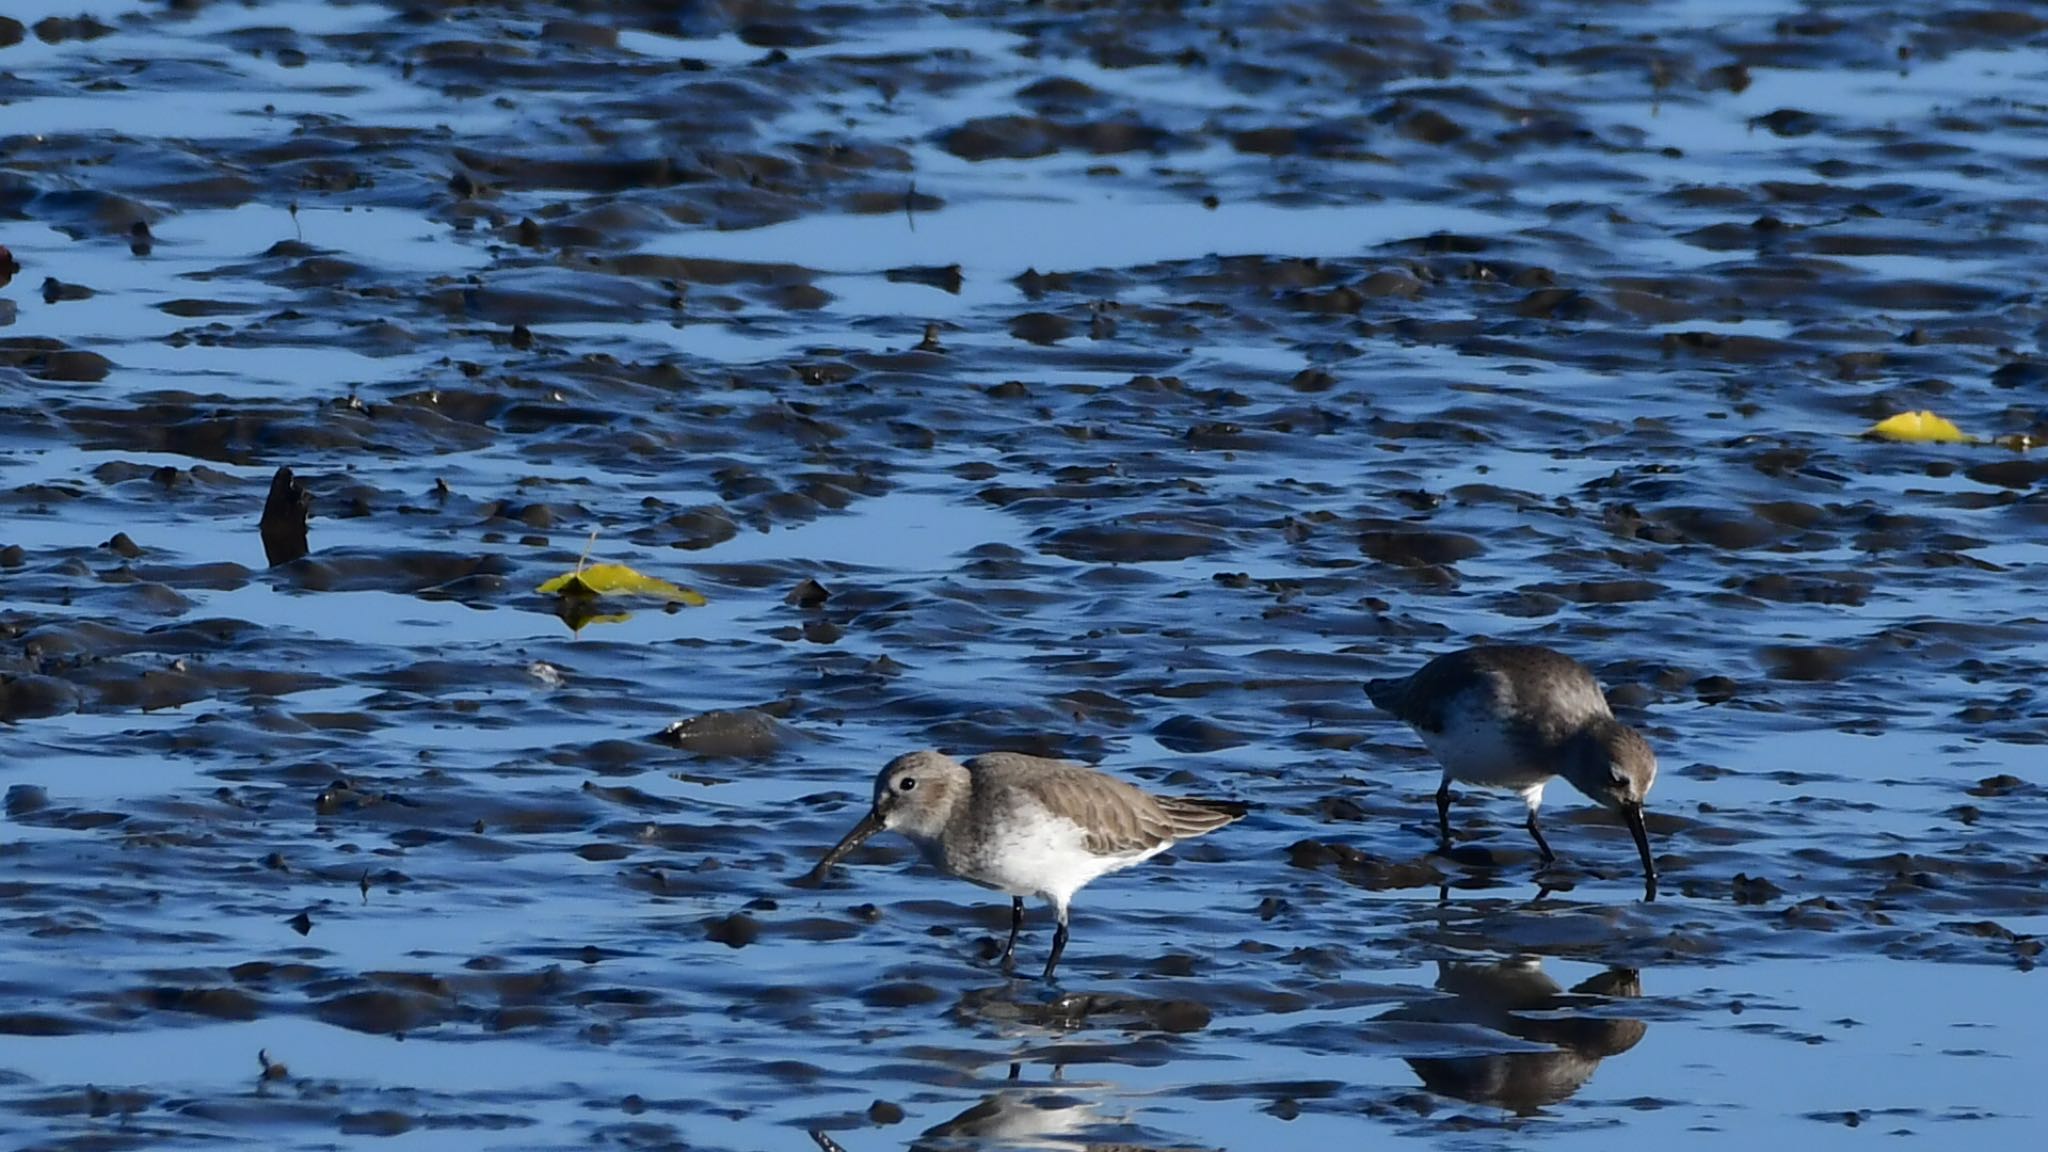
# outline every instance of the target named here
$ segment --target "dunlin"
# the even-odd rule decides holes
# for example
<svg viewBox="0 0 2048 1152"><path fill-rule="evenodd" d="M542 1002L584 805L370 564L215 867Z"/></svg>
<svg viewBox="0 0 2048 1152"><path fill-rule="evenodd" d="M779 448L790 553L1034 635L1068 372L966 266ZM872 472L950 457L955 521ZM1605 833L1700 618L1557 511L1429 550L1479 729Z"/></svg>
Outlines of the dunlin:
<svg viewBox="0 0 2048 1152"><path fill-rule="evenodd" d="M1620 813L1634 837L1644 868L1647 900L1655 898L1657 877L1644 822L1643 803L1656 775L1656 756L1640 733L1616 720L1594 676L1577 661L1544 646L1477 646L1437 657L1409 677L1371 680L1364 687L1373 702L1412 727L1442 767L1442 782L1436 794L1441 839L1448 848L1451 781L1520 792L1527 806L1527 827L1547 865L1555 859L1537 820L1543 792L1550 779L1561 776L1590 798Z"/></svg>
<svg viewBox="0 0 2048 1152"><path fill-rule="evenodd" d="M1035 895L1047 901L1056 913L1057 927L1043 977L1050 981L1069 938L1069 905L1076 892L1097 877L1142 862L1183 840L1209 833L1242 817L1247 806L1233 802L1156 796L1084 765L1014 753L990 753L958 761L934 751L915 751L895 758L877 775L871 811L823 857L807 879L814 884L861 843L882 830L894 831L913 841L927 861L945 873L1012 896L1011 930L1001 960L1008 970L1023 921L1025 896Z"/></svg>

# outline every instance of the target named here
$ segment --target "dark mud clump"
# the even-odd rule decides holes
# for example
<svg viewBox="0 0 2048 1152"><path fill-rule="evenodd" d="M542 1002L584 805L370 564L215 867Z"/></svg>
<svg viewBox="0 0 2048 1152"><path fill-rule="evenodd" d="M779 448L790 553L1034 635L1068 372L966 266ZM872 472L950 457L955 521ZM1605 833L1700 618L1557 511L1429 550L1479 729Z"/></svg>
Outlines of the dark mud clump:
<svg viewBox="0 0 2048 1152"><path fill-rule="evenodd" d="M783 751L789 741L789 732L773 716L755 710L709 712L674 722L659 733L658 739L701 758L764 759Z"/></svg>

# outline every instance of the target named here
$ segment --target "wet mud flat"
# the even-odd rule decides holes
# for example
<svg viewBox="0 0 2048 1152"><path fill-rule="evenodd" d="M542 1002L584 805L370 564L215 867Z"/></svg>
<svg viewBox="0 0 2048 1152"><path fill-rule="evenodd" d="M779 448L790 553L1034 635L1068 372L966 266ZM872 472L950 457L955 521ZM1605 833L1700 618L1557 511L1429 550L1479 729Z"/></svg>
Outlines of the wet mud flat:
<svg viewBox="0 0 2048 1152"><path fill-rule="evenodd" d="M2044 435L2048 20L2021 5L1457 4L1430 11L1234 3L1196 7L186 3L71 6L30 0L0 18L0 1085L0 1132L20 1147L366 1146L798 1148L1061 1147L1242 1148L1374 1134L1444 1145L1867 1141L1873 1130L1962 1141L2034 1133L2039 942L2048 925L2043 457L1995 445L1899 445L1858 437L1876 419L1927 408L2008 444ZM1073 755L1156 788L1252 800L1245 822L1086 891L1056 989L994 971L1008 909L876 839L820 892L789 885L861 812L875 767L918 745ZM1477 637L1547 642L1584 658L1663 757L1649 822L1665 890L1642 904L1628 834L1555 788L1545 821L1564 862L1542 886L1512 798L1461 795L1452 852L1432 851L1434 766L1359 687ZM702 608L629 598L566 622L538 586L589 555L702 591ZM306 555L273 565L256 521L287 466L310 507ZM1021 949L1042 957L1051 929L1036 909Z"/></svg>

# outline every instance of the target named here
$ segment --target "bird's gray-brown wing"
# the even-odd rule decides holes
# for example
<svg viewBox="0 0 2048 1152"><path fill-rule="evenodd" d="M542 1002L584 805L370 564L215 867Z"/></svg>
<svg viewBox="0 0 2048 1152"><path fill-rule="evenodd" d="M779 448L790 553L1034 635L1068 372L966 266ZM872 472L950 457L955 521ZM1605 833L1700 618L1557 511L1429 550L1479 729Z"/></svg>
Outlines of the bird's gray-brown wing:
<svg viewBox="0 0 2048 1152"><path fill-rule="evenodd" d="M1466 649L1439 656L1408 677L1367 681L1366 691L1376 705L1419 731L1439 733L1445 729L1446 714L1459 704L1460 697L1475 691L1497 692L1493 671L1480 653L1484 650Z"/></svg>
<svg viewBox="0 0 2048 1152"><path fill-rule="evenodd" d="M1151 797L1173 824L1176 839L1187 839L1214 831L1240 819L1249 812L1249 806L1242 802L1183 797Z"/></svg>
<svg viewBox="0 0 2048 1152"><path fill-rule="evenodd" d="M1591 671L1560 652L1534 645L1482 645L1438 656L1408 678L1368 681L1367 690L1374 702L1422 733L1440 734L1455 718L1475 709L1504 718L1511 740L1532 750L1551 748L1592 718L1610 714L1605 697Z"/></svg>
<svg viewBox="0 0 2048 1152"><path fill-rule="evenodd" d="M1035 803L1078 824L1084 831L1084 846L1095 855L1116 856L1149 851L1170 843L1213 831L1241 817L1247 808L1234 802L1154 796L1136 787L1083 765L1012 753L991 753L964 762L977 776L977 792L993 797L1013 788L1027 793Z"/></svg>
<svg viewBox="0 0 2048 1152"><path fill-rule="evenodd" d="M1590 720L1611 715L1611 709L1599 682L1589 669L1562 653L1536 646L1501 646L1485 650L1506 686L1527 732L1521 736L1547 746L1564 740Z"/></svg>

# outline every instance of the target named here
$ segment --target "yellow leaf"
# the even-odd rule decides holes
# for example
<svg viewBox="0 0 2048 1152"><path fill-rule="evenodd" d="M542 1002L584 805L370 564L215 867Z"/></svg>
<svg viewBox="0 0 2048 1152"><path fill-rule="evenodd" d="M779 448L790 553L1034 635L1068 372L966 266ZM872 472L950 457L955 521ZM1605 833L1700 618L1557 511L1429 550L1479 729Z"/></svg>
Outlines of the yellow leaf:
<svg viewBox="0 0 2048 1152"><path fill-rule="evenodd" d="M1952 422L1930 411L1920 411L1899 414L1879 422L1865 431L1866 436L1885 440L1914 443L1974 443L1976 438L1964 433Z"/></svg>
<svg viewBox="0 0 2048 1152"><path fill-rule="evenodd" d="M623 564L601 563L588 565L549 580L538 587L537 592L565 597L591 597L612 594L645 595L692 606L703 606L708 602L703 595L691 589L654 577L647 576Z"/></svg>

